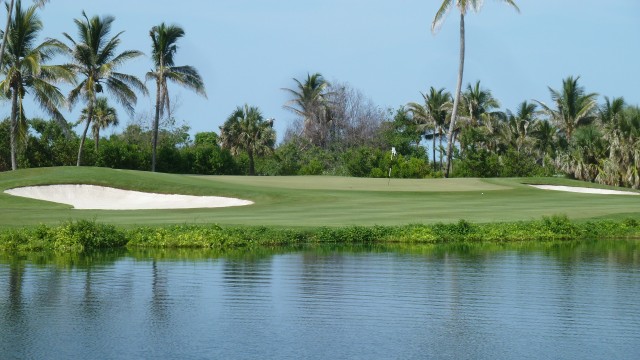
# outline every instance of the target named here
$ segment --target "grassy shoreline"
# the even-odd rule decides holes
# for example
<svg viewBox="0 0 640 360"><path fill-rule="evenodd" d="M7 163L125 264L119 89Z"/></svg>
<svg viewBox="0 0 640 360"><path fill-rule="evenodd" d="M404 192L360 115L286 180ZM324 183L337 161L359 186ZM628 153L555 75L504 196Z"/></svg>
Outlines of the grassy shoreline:
<svg viewBox="0 0 640 360"><path fill-rule="evenodd" d="M85 167L23 169L0 174L0 252L47 250L77 252L103 248L169 248L238 249L262 246L284 246L306 244L345 244L368 243L431 244L465 242L511 242L627 238L640 239L640 205L638 196L597 195L559 192L536 189L526 184L543 184L606 188L610 187L559 178L465 179L376 179L312 176L288 177L242 177L178 175ZM207 209L110 211L106 210L77 210L68 205L11 196L2 192L8 188L47 184L87 184L166 194L209 195L240 198L255 201L253 206Z"/></svg>
<svg viewBox="0 0 640 360"><path fill-rule="evenodd" d="M476 224L463 220L453 223L418 224L391 226L362 226L299 228L252 226L182 225L158 227L144 226L125 228L89 220L68 221L56 226L42 225L17 229L0 229L0 252L54 251L78 253L98 249L129 248L181 248L226 250L258 248L268 246L292 246L310 244L419 244L472 243L491 242L495 243L606 239L640 239L640 222L633 218L622 220L600 220L580 222L572 221L565 216L552 216L533 221L505 222Z"/></svg>

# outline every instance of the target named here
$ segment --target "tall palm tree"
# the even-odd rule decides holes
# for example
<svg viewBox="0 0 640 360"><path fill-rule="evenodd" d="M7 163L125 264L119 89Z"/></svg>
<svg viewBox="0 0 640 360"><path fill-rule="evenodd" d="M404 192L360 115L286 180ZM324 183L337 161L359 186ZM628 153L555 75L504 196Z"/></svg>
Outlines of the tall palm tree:
<svg viewBox="0 0 640 360"><path fill-rule="evenodd" d="M249 158L249 175L255 175L255 162L254 157L268 153L273 151L276 137L273 127L273 120L264 120L260 110L256 107L251 107L245 104L244 107L239 107L232 113L221 127L220 139L223 147L229 149L234 155L238 155L241 151L246 151Z"/></svg>
<svg viewBox="0 0 640 360"><path fill-rule="evenodd" d="M86 124L82 135L78 152L77 166L81 165L83 149L87 133L93 119L97 95L105 90L121 104L128 113L133 114L137 96L134 90L147 94L147 90L144 84L135 76L118 72L116 70L127 61L143 55L139 50L128 50L116 55L116 49L120 42L120 35L124 32L120 32L109 38L112 24L115 18L110 16L88 18L83 10L82 19L74 19L77 29L78 40L76 40L66 33L62 33L71 43L73 47L67 49L72 61L71 68L83 78L76 87L71 90L68 97L70 103L74 105L81 97L86 104L87 111Z"/></svg>
<svg viewBox="0 0 640 360"><path fill-rule="evenodd" d="M8 34L9 27L11 22L14 6L15 1L11 0L7 7L7 19L3 36L2 43L0 46L0 64L2 64L4 60L6 45ZM34 4L38 7L44 6L49 0L34 0Z"/></svg>
<svg viewBox="0 0 640 360"><path fill-rule="evenodd" d="M284 88L282 89L291 95L292 99L285 103L284 108L293 112L303 119L303 135L308 138L312 138L314 128L320 131L320 139L316 140L316 145L322 145L323 140L322 135L322 131L328 119L328 88L330 85L319 72L313 74L308 74L304 83L294 78L296 85L295 89Z"/></svg>
<svg viewBox="0 0 640 360"><path fill-rule="evenodd" d="M100 130L108 128L110 126L116 126L120 123L115 108L109 106L107 97L102 97L97 97L93 110L92 133L94 139L95 151L98 152L99 150ZM84 108L81 113L79 122L86 122L89 113L88 108Z"/></svg>
<svg viewBox="0 0 640 360"><path fill-rule="evenodd" d="M591 123L595 118L595 111L597 108L597 93L586 93L584 87L578 85L579 76L574 78L570 76L563 80L563 85L562 90L558 91L549 87L549 89L555 108L549 106L542 102L536 100L566 136L567 141L571 141L575 130L580 126Z"/></svg>
<svg viewBox="0 0 640 360"><path fill-rule="evenodd" d="M482 0L444 0L434 18L431 29L434 34L443 22L446 15L454 4L460 12L460 44L459 65L457 85L454 97L454 101L449 131L447 138L448 142L447 147L447 163L444 175L448 178L451 166L453 139L453 135L456 125L458 108L460 101L461 92L463 77L465 50L465 28L464 21L466 13L470 10L477 12L481 9ZM519 13L519 9L513 0L500 0L515 8Z"/></svg>
<svg viewBox="0 0 640 360"><path fill-rule="evenodd" d="M74 82L73 74L68 67L56 65L45 65L44 63L57 53L62 50L57 41L49 40L37 45L35 43L36 39L43 27L42 23L36 13L36 5L23 10L20 0L15 3L15 12L10 22L7 34L6 47L7 52L2 69L6 76L0 83L0 88L11 97L11 123L10 140L12 169L17 170L17 140L20 135L26 136L26 122L22 100L26 93L30 93L38 104L57 121L66 125L66 121L58 109L65 104L65 97L53 83L60 81Z"/></svg>
<svg viewBox="0 0 640 360"><path fill-rule="evenodd" d="M150 36L152 40L152 56L155 68L154 70L147 73L145 78L155 80L156 84L156 100L152 142L152 171L155 171L156 165L156 155L160 117L162 116L164 111L170 112L170 103L167 82L171 81L196 92L206 98L206 93L203 81L197 70L191 66L175 66L174 57L177 50L177 41L186 34L180 26L161 24L150 29Z"/></svg>

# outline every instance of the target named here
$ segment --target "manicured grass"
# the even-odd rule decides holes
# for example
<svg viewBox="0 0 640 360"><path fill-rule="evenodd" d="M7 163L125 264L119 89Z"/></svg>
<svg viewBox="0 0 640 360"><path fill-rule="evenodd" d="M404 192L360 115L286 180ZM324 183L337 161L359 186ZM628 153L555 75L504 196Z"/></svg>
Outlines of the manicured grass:
<svg viewBox="0 0 640 360"><path fill-rule="evenodd" d="M640 196L594 195L541 190L528 187L527 183L601 187L597 185L557 178L499 179L432 179L422 180L388 179L371 179L313 176L289 177L239 177L174 175L98 168L61 167L57 168L29 169L0 173L0 228L19 227L41 224L55 225L68 220L88 219L110 224L126 226L160 226L176 224L211 224L297 227L398 225L421 223L452 223L462 219L475 223L539 220L543 216L562 214L573 220L640 218ZM70 206L15 197L2 193L5 189L22 186L67 183L103 185L131 190L198 195L213 195L235 197L255 201L254 205L241 207L209 209L120 211L74 210Z"/></svg>

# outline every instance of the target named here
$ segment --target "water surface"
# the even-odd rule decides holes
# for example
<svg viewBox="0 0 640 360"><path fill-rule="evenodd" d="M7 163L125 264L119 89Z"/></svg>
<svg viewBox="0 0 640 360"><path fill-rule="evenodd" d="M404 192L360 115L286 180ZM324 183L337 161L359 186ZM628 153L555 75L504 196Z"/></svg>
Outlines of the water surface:
<svg viewBox="0 0 640 360"><path fill-rule="evenodd" d="M107 252L83 256L32 254L20 256L0 255L0 359L59 359L82 358L119 359L161 358L200 359L517 359L637 359L640 351L640 244L632 241L600 241L594 242L536 245L318 248L265 250L223 254L201 251L173 251Z"/></svg>

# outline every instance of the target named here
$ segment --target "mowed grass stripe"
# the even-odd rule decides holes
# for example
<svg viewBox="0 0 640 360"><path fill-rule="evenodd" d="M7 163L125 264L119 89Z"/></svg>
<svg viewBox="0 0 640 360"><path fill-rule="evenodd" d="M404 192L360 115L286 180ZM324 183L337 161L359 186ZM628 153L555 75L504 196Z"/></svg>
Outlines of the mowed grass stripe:
<svg viewBox="0 0 640 360"><path fill-rule="evenodd" d="M251 225L303 227L362 225L396 225L416 223L454 222L463 219L473 222L501 222L538 219L546 215L563 214L572 219L621 218L640 216L640 196L600 195L557 192L532 188L527 183L612 188L557 178L499 179L390 179L376 179L312 176L288 177L190 176L97 168L61 167L57 168L28 169L0 174L0 192L12 187L52 184L92 184L131 190L173 194L228 196L255 201L252 206L211 209L102 211L92 210L73 210L70 206L0 194L0 227L19 227L41 224L54 224L73 219L94 219L101 222L127 226L158 226L191 223L213 223L229 225Z"/></svg>

